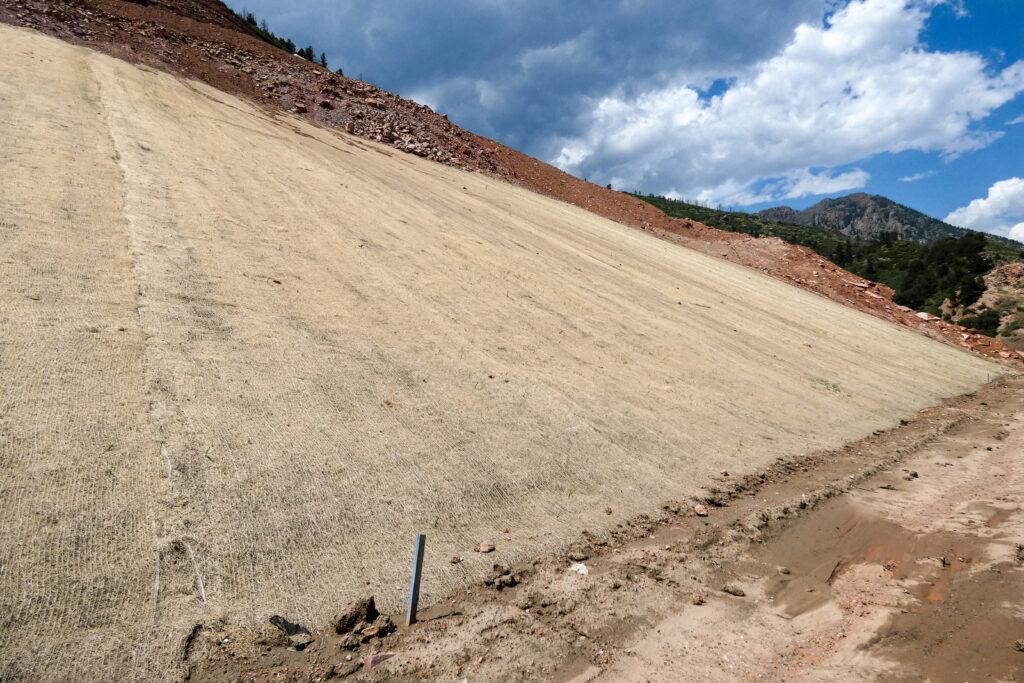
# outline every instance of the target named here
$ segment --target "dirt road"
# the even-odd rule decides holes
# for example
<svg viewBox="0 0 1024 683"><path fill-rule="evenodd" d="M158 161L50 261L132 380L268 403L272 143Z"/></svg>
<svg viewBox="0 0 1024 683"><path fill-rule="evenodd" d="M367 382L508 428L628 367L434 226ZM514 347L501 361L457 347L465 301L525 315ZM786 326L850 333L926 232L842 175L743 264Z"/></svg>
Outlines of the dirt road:
<svg viewBox="0 0 1024 683"><path fill-rule="evenodd" d="M881 429L947 397L973 390L1007 369L742 267L703 255L532 192L265 111L204 85L138 67L30 31L0 27L0 341L0 678L62 679L72 670L89 679L165 679L189 668L198 633L260 625L274 612L322 629L343 603L372 591L387 609L400 605L413 533L430 533L424 599L434 602L480 580L495 562L510 564L564 548L584 528L606 537L636 513L654 514L665 499L699 497L724 469L739 477L769 468L779 457L800 461ZM487 556L471 550L486 539L499 546Z"/></svg>
<svg viewBox="0 0 1024 683"><path fill-rule="evenodd" d="M1024 396L1018 391L1015 402L979 407L969 420L893 468L856 484L851 490L776 533L711 575L707 604L683 610L657 623L629 646L627 655L608 669L583 678L591 680L755 680L860 680L999 681L1024 679L1024 483ZM722 586L738 586L747 596L739 598L720 592Z"/></svg>

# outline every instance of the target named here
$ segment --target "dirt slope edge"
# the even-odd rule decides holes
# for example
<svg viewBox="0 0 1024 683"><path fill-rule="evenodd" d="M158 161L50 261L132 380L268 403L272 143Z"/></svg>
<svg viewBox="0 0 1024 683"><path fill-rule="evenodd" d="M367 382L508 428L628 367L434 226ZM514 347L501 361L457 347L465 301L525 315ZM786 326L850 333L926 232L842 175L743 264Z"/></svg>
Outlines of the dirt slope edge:
<svg viewBox="0 0 1024 683"><path fill-rule="evenodd" d="M1024 366L1024 353L939 319L922 319L894 304L887 288L860 279L804 248L793 246L774 238L752 238L711 228L695 222L673 219L646 203L574 177L536 159L462 129L426 107L304 61L260 41L219 0L152 0L143 4L121 0L8 0L0 5L0 21L31 28L126 59L178 73L263 104L431 160L487 174L573 204L603 216L706 253L754 268L790 283L951 344L1000 360Z"/></svg>
<svg viewBox="0 0 1024 683"><path fill-rule="evenodd" d="M252 627L276 613L320 629L344 603L369 591L394 610L404 593L409 539L420 530L431 535L424 600L436 601L485 574L493 563L515 563L562 547L585 528L603 530L668 498L696 496L723 470L746 476L776 461L840 446L952 395L972 390L1005 369L736 265L675 246L548 197L261 109L201 83L146 69L30 31L1 25L0 117L0 257L11 285L0 290L1 526L0 678L61 679L72 669L84 679L165 679L180 671L205 623ZM491 554L471 551L488 538L498 546Z"/></svg>
<svg viewBox="0 0 1024 683"><path fill-rule="evenodd" d="M608 540L584 532L568 554L538 556L530 563L508 567L516 582L496 588L504 568L485 583L425 610L419 624L352 649L335 633L320 633L308 652L288 652L269 631L261 636L270 647L253 647L254 634L213 625L201 634L191 677L197 681L250 680L459 680L651 681L930 680L939 683L981 679L1014 680L1024 667L1016 642L1024 636L1024 551L1024 502L1015 455L1024 436L1024 379L1015 376L927 410L908 423L811 459L779 462L754 477L722 477L707 492L710 514L698 518L688 502L668 502L657 516L641 515L619 525ZM572 569L580 563L588 569L584 576Z"/></svg>

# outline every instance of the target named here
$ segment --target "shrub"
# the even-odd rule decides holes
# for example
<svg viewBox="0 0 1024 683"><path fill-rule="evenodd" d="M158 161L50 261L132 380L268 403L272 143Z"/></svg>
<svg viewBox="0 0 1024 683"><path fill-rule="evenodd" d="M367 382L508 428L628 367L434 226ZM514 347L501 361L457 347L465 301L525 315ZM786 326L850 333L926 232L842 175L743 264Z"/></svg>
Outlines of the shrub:
<svg viewBox="0 0 1024 683"><path fill-rule="evenodd" d="M974 328L984 335L992 337L996 336L1000 323L1000 317L998 312L992 309L988 309L974 316L965 317L960 319L959 324L965 327Z"/></svg>
<svg viewBox="0 0 1024 683"><path fill-rule="evenodd" d="M1014 335L1019 330L1024 328L1024 318L1017 318L1008 324L1001 332L1001 336L1009 337Z"/></svg>

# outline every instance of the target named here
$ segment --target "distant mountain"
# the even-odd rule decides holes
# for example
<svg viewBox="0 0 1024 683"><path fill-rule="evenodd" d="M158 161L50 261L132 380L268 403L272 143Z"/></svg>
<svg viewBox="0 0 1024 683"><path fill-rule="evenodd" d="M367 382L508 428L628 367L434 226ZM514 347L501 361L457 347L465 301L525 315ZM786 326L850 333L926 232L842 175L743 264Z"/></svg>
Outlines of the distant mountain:
<svg viewBox="0 0 1024 683"><path fill-rule="evenodd" d="M633 195L655 206L670 216L697 221L716 228L761 237L777 237L789 243L807 247L855 275L887 285L896 291L895 302L938 315L970 316L970 325L991 335L1001 332L1024 347L1024 310L1017 310L1024 288L1024 254L1019 243L992 235L956 228L880 197L857 195L827 202L832 207L813 215L826 201L802 213L784 206L755 214L720 210L657 196ZM876 207L885 203L893 208L893 216L905 212L921 226L928 226L927 220L952 232L938 235L952 239L873 239L847 235L848 231L809 221L805 225L794 221L802 215L834 216L845 203L848 207L862 201ZM893 217L886 222L889 231L896 230ZM864 216L874 215L878 209L870 209ZM859 220L855 217L848 220L852 226ZM923 228L918 226L916 234L921 235Z"/></svg>
<svg viewBox="0 0 1024 683"><path fill-rule="evenodd" d="M896 233L899 239L930 243L945 237L961 237L968 231L936 219L882 196L856 193L844 197L825 199L806 209L799 211L787 206L776 207L757 212L761 216L773 220L831 229L853 238L869 240L876 240L884 233Z"/></svg>

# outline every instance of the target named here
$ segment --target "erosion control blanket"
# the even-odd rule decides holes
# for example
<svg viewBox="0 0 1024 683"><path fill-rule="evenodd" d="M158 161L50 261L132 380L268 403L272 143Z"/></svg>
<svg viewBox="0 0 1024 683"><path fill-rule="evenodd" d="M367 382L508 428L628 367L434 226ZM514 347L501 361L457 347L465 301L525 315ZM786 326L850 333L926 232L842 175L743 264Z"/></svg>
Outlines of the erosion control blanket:
<svg viewBox="0 0 1024 683"><path fill-rule="evenodd" d="M428 604L501 562L507 564L673 499L695 495L720 470L741 473L863 436L942 399L974 389L1001 371L995 365L738 266L699 254L528 191L265 112L228 95L23 30L0 27L0 595L0 678L169 678L187 660L194 626L221 620L246 626L279 614L315 630L352 597L374 594L384 610L399 607L415 532L428 533L422 600ZM498 545L493 554L472 553L483 540Z"/></svg>

